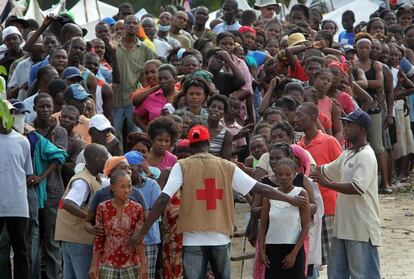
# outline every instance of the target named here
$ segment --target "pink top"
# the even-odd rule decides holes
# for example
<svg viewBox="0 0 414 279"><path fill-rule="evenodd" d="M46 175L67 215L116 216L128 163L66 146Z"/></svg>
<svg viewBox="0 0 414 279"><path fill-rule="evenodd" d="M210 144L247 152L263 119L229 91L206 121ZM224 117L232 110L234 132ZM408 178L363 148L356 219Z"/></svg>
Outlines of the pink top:
<svg viewBox="0 0 414 279"><path fill-rule="evenodd" d="M151 165L149 166L156 167L161 171L165 169L166 168L172 168L177 161L177 157L168 151L167 150L164 156L164 157L159 165Z"/></svg>
<svg viewBox="0 0 414 279"><path fill-rule="evenodd" d="M253 80L248 67L245 61L239 58L233 54L234 55L231 55L233 59L233 61L237 66L242 73L245 81L245 83L240 89L244 90L248 92L252 95L253 95L253 91L252 84Z"/></svg>
<svg viewBox="0 0 414 279"><path fill-rule="evenodd" d="M331 113L332 109L332 105L333 103L332 99L326 96L322 99L319 99L318 101L318 105L317 105L319 112L321 112L328 116L331 121L332 119Z"/></svg>
<svg viewBox="0 0 414 279"><path fill-rule="evenodd" d="M139 116L143 116L148 122L160 116L162 110L164 106L168 102L163 93L163 89L159 89L148 96L143 103L139 106L135 108L135 113L139 115Z"/></svg>
<svg viewBox="0 0 414 279"><path fill-rule="evenodd" d="M338 96L337 99L339 102L340 107L342 111L346 114L350 114L351 112L355 111L355 105L353 101L353 99L349 94L345 92L341 92Z"/></svg>

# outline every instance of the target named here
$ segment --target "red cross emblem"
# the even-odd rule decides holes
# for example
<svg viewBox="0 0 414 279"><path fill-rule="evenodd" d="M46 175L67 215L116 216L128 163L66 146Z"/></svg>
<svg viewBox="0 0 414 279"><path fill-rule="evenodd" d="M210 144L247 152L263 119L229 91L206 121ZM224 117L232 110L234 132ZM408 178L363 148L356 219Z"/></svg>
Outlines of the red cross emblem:
<svg viewBox="0 0 414 279"><path fill-rule="evenodd" d="M213 178L204 179L205 189L202 189L196 190L196 199L199 200L205 200L206 202L206 206L207 210L212 210L216 209L216 200L222 200L223 198L223 189L217 189L216 186L215 179Z"/></svg>

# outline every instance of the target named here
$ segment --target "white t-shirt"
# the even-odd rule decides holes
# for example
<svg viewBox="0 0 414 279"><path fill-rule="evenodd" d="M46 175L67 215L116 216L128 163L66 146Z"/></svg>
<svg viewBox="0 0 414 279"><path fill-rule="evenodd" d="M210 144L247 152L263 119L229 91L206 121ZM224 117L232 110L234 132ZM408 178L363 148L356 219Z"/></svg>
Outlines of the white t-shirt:
<svg viewBox="0 0 414 279"><path fill-rule="evenodd" d="M230 242L230 236L215 232L185 232L183 235L183 246L208 246L225 245ZM235 166L235 170L233 175L232 184L233 189L238 192L244 196L254 187L257 181L245 173L239 168ZM171 170L171 172L167 182L162 192L166 194L171 198L183 185L183 176L181 168L179 164L180 163L176 163Z"/></svg>
<svg viewBox="0 0 414 279"><path fill-rule="evenodd" d="M34 174L33 173L30 146L28 139L13 130L10 134L0 134L0 154L1 159L0 168L0 175L1 179L0 188L0 192L3 196L0 200L0 217L29 217L29 212L26 181L26 176Z"/></svg>
<svg viewBox="0 0 414 279"><path fill-rule="evenodd" d="M71 182L71 188L69 192L66 196L65 199L72 201L80 207L84 204L88 197L90 192L89 187L87 183L84 179L77 179ZM101 178L102 180L102 187L106 187L109 186L109 179Z"/></svg>
<svg viewBox="0 0 414 279"><path fill-rule="evenodd" d="M35 94L25 99L23 102L25 106L25 109L29 111L25 113L25 122L28 124L33 123L37 115L37 114L34 110L34 100L38 93Z"/></svg>
<svg viewBox="0 0 414 279"><path fill-rule="evenodd" d="M28 57L17 64L16 68L11 77L8 84L8 88L21 86L24 83L29 81L29 78L31 67L33 64L33 62L30 57ZM23 101L26 97L27 92L25 90L21 89L20 88L18 96L18 100Z"/></svg>
<svg viewBox="0 0 414 279"><path fill-rule="evenodd" d="M172 48L170 44L164 41L158 39L154 39L153 42L154 45L156 49L156 54L159 56L167 57L165 56L167 56L169 52Z"/></svg>

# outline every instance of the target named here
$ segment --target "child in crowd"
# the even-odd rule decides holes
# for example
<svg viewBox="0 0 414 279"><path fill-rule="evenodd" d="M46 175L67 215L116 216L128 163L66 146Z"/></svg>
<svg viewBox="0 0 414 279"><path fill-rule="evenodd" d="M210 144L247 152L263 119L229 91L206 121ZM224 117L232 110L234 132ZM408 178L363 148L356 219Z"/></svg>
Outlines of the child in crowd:
<svg viewBox="0 0 414 279"><path fill-rule="evenodd" d="M266 265L265 279L276 278L283 278L302 279L306 278L305 271L305 251L303 246L309 230L310 218L309 208L299 208L293 207L284 202L275 202L263 197L263 206L261 212L258 239L258 243L261 261ZM300 187L294 187L293 181L296 171L296 166L293 160L289 158L280 159L276 164L271 153L271 161L278 183L278 189L287 194L295 196L298 195L308 198L308 194ZM263 248L265 244L266 249Z"/></svg>
<svg viewBox="0 0 414 279"><path fill-rule="evenodd" d="M114 198L100 204L97 209L96 218L97 227L103 228L103 235L95 238L94 249L92 263L90 273L90 277L94 279L103 278L107 279L114 278L137 278L139 273L140 278L147 278L147 265L145 253L145 246L141 242L135 247L131 247L128 243L135 231L140 229L144 221L144 214L141 205L128 199L132 188L131 180L129 174L122 170L119 170L111 174L111 191L113 192Z"/></svg>

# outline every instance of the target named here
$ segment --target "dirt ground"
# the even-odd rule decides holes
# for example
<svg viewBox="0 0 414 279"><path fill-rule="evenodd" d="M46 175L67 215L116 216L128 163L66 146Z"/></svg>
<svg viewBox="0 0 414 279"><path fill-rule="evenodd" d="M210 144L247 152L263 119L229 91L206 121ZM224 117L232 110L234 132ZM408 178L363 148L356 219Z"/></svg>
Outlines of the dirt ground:
<svg viewBox="0 0 414 279"><path fill-rule="evenodd" d="M382 241L382 246L380 247L381 275L383 279L414 279L414 191L412 186L407 185L392 195L380 195L381 219ZM244 261L243 275L241 277L241 261L236 262L232 262L232 278L252 278L253 259ZM247 204L236 204L236 224L239 231L244 231L247 223L245 215L249 213L249 208ZM233 238L232 243L232 256L237 256L243 254L243 247L244 237ZM246 240L246 253L254 252L254 248ZM326 269L321 272L320 278L327 279ZM410 185L414 185L414 180L413 178Z"/></svg>

